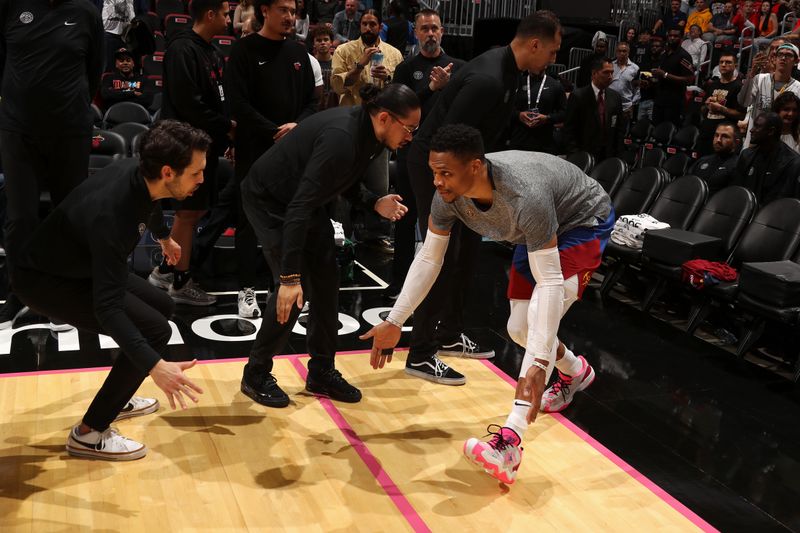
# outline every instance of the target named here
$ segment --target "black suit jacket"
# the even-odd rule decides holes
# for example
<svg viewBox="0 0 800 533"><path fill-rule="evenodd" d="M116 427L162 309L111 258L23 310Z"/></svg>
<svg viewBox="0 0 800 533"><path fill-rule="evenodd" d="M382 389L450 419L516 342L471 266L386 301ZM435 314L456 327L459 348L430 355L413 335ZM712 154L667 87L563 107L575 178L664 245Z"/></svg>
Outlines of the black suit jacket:
<svg viewBox="0 0 800 533"><path fill-rule="evenodd" d="M568 99L563 132L568 154L578 151L585 151L591 153L598 162L609 157L615 156L622 151L624 130L621 95L610 88L605 90L605 104L606 114L605 127L601 129L596 97L591 84L574 91Z"/></svg>

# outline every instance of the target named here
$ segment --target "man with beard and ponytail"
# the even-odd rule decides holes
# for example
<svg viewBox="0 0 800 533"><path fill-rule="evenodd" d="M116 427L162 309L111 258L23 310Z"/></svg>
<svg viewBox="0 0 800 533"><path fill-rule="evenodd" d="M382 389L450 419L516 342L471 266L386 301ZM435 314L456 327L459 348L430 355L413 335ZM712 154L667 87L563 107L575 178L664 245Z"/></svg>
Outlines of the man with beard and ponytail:
<svg viewBox="0 0 800 533"><path fill-rule="evenodd" d="M654 124L659 124L664 121L669 121L680 127L682 119L686 86L694 82L694 73L691 56L681 46L681 31L677 29L672 29L667 32L666 48L658 64L652 70L655 95L652 119Z"/></svg>
<svg viewBox="0 0 800 533"><path fill-rule="evenodd" d="M460 123L472 126L480 131L485 148L493 147L511 119L522 71L528 71L538 76L554 61L561 44L561 28L559 20L553 12L541 10L527 16L518 25L515 36L508 46L487 51L462 67L449 81L442 91L408 150L408 172L416 203L419 226L423 232L427 228L431 204L436 191L429 162L430 140L441 126ZM494 350L479 345L464 333L463 316L464 300L471 297L472 272L477 259L481 236L459 222L453 228L451 242L442 270L445 274L439 277L431 291L415 312L412 336L405 371L409 375L445 385L463 385L467 378L443 362L438 356L449 355L484 359L494 357Z"/></svg>
<svg viewBox="0 0 800 533"><path fill-rule="evenodd" d="M381 91L371 84L362 87L359 106L334 108L316 114L303 121L253 163L241 186L243 208L259 240L277 288L268 298L261 327L254 342L241 382L241 391L259 404L269 407L286 407L290 399L271 374L273 358L284 349L307 295L311 303L307 326L309 363L305 390L340 401L354 403L361 400L361 392L346 381L333 365L337 345L339 281L333 229L328 214L329 205L342 193L366 209L375 211L386 219L397 220L407 211L396 194L379 197L362 187L366 168L382 151L396 149L409 142L420 121L419 100L411 90L401 84L391 84Z"/></svg>

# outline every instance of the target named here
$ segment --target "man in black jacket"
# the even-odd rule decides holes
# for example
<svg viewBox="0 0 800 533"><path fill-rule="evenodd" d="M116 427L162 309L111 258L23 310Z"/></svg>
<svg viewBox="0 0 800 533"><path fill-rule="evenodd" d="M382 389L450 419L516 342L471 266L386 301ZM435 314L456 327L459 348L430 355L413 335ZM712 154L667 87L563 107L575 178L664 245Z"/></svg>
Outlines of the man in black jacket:
<svg viewBox="0 0 800 533"><path fill-rule="evenodd" d="M439 14L435 10L423 9L415 17L415 30L419 45L419 53L399 64L394 72L394 82L404 84L416 93L422 107L422 120L423 122L451 77L466 62L449 56L441 47L441 41L444 31ZM395 224L395 252L393 256L392 279L390 286L386 290L386 295L392 298L399 293L414 256L415 244L415 226L417 222L417 211L408 175L407 162L408 146L397 151L395 184L397 192L401 195L409 210L406 216Z"/></svg>
<svg viewBox="0 0 800 533"><path fill-rule="evenodd" d="M164 121L143 135L139 160L130 159L111 165L76 188L35 231L23 266L18 269L15 286L21 300L37 312L68 322L82 330L111 336L122 350L81 422L70 431L66 450L72 455L109 460L129 460L141 458L148 452L144 445L121 436L110 425L113 420L151 413L158 409L158 400L133 396L148 374L166 394L173 409L176 401L185 409L184 395L196 402L201 390L184 375L183 371L193 366L196 361L176 363L164 361L160 355L170 339L172 330L167 320L175 307L171 299L128 270L128 257L139 241L147 223L160 241L164 255L172 262L180 258L181 249L165 232L158 200L165 198L183 199L192 194L202 182L206 151L211 141L205 133L175 121Z"/></svg>
<svg viewBox="0 0 800 533"><path fill-rule="evenodd" d="M538 11L522 19L509 46L490 50L472 60L453 76L439 96L408 151L408 171L416 202L419 228L426 228L435 191L432 172L429 166L429 143L436 131L443 125L462 123L480 130L487 150L495 147L513 112L513 107L522 71L541 73L554 60L561 43L561 28L557 17L549 11ZM437 355L456 355L477 358L490 358L495 352L479 345L463 334L463 299L468 293L481 236L457 222L454 228L441 276L415 313L411 344L405 370L408 374L441 384L458 385L465 383L466 378L440 360Z"/></svg>
<svg viewBox="0 0 800 533"><path fill-rule="evenodd" d="M568 100L564 127L563 131L568 154L578 151L586 151L593 155L597 162L617 155L622 149L624 130L621 96L617 92L609 88L613 74L613 66L608 59L597 59L592 66L592 75L590 84L573 92Z"/></svg>
<svg viewBox="0 0 800 533"><path fill-rule="evenodd" d="M517 150L526 150L556 154L558 150L554 137L554 125L564 122L567 99L563 86L559 80L544 73L538 74L524 74L521 78L521 85L515 100L515 112L511 119L509 148Z"/></svg>
<svg viewBox="0 0 800 533"><path fill-rule="evenodd" d="M737 164L732 185L744 186L754 192L759 205L763 206L777 199L787 197L800 198L800 186L797 179L800 174L800 156L781 140L782 122L779 116L773 112L766 112L755 118L751 130L751 144L756 145L742 151Z"/></svg>
<svg viewBox="0 0 800 533"><path fill-rule="evenodd" d="M120 48L114 52L115 68L113 72L104 75L101 90L101 95L106 109L119 102L132 102L137 103L147 108L151 105L153 98L152 92L148 91L145 77L135 71L134 59L130 51L125 48Z"/></svg>
<svg viewBox="0 0 800 533"><path fill-rule="evenodd" d="M709 197L731 184L738 161L738 154L741 142L736 125L731 122L722 122L717 125L713 138L712 144L714 153L701 158L695 162L688 173L699 177L708 183Z"/></svg>
<svg viewBox="0 0 800 533"><path fill-rule="evenodd" d="M226 224L230 211L237 214L235 245L238 260L237 275L239 283L238 312L241 317L254 318L261 315L255 296L257 242L252 228L241 210L239 184L256 160L304 119L315 113L317 101L314 92L314 76L305 47L290 37L294 26L295 0L257 0L255 4L256 18L261 25L260 31L237 41L232 48L225 75L225 87L232 114L237 123L235 179L220 193L220 202L211 213L211 218L198 235L196 260L198 265L210 252Z"/></svg>
<svg viewBox="0 0 800 533"><path fill-rule="evenodd" d="M180 120L206 132L212 139L212 145L208 153L204 182L195 195L177 206L171 235L183 249L182 259L173 267L164 262L153 270L149 278L150 283L166 290L177 303L202 306L215 304L217 298L204 292L191 278L190 263L192 255L192 243L198 221L216 203L217 193L216 173L219 157L225 152L234 133L235 123L228 118L222 76L224 62L211 43L213 36L223 34L229 25L228 2L219 0L194 0L191 4L191 14L194 21L192 30L178 33L167 46L164 62L162 118Z"/></svg>
<svg viewBox="0 0 800 533"><path fill-rule="evenodd" d="M251 350L241 383L242 392L258 403L271 407L286 407L290 400L271 374L272 358L283 350L304 302L304 295L309 294L312 303L307 325L309 362L306 390L346 402L359 402L362 392L349 384L334 367L338 322L338 297L339 287L332 225L328 213L329 204L341 194L388 219L397 221L406 211L398 195L386 195L380 199L363 186L364 170L386 148L393 150L410 141L420 121L419 101L411 90L401 84L391 84L379 94L372 84L361 88L361 106L329 109L304 120L256 161L241 185L243 207L258 237L278 290L269 295L261 327Z"/></svg>
<svg viewBox="0 0 800 533"><path fill-rule="evenodd" d="M91 143L93 116L91 102L98 89L105 60L103 52L103 27L99 12L88 0L53 2L46 0L7 0L0 3L0 121L0 148L4 165L7 206L5 233L5 246L10 266L21 260L28 240L39 222L40 190L46 187L55 206L87 176ZM25 312L24 306L11 294L0 312L0 329L12 327L16 318Z"/></svg>

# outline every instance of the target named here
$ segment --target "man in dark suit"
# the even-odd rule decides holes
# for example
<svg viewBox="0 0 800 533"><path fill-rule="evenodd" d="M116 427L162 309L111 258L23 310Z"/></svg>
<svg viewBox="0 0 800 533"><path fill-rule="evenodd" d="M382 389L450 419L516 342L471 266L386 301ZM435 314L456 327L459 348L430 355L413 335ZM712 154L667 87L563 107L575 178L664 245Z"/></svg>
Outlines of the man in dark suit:
<svg viewBox="0 0 800 533"><path fill-rule="evenodd" d="M591 83L574 91L567 102L566 116L563 132L568 154L582 150L591 153L598 162L609 157L616 156L621 150L624 130L621 95L609 87L613 74L613 66L609 60L600 57L591 64Z"/></svg>

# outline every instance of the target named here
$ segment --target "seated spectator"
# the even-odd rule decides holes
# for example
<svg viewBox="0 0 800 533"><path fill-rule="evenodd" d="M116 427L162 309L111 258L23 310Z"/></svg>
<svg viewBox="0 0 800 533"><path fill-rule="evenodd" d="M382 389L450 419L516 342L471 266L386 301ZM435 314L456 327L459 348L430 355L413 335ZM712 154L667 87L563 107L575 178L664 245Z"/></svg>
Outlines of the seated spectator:
<svg viewBox="0 0 800 533"><path fill-rule="evenodd" d="M361 13L357 11L358 4L357 0L346 0L344 6L344 10L336 13L333 19L334 45L336 46L350 41L356 39L360 36L360 23Z"/></svg>
<svg viewBox="0 0 800 533"><path fill-rule="evenodd" d="M724 122L737 121L744 118L745 111L738 101L738 96L743 83L735 77L736 57L734 53L725 50L719 58L719 76L711 79L704 86L704 91L708 96L702 109L702 120L700 126L700 135L697 146L698 152L704 155L711 153L712 149L712 140L718 125Z"/></svg>
<svg viewBox="0 0 800 533"><path fill-rule="evenodd" d="M800 96L800 83L791 77L792 72L797 64L799 55L798 48L791 44L785 43L777 47L774 73L770 72L768 56L761 52L754 58L753 65L738 97L739 102L743 107L752 106L749 122L751 125L754 119L764 112L771 111L776 94L781 94L788 91ZM749 130L748 135L743 146L749 147ZM768 72L755 74L764 70Z"/></svg>
<svg viewBox="0 0 800 533"><path fill-rule="evenodd" d="M313 50L314 56L319 63L322 71L323 87L322 95L317 106L319 111L337 106L339 97L331 87L332 59L332 53L331 51L334 38L333 30L325 25L318 25L311 33L311 38L313 41Z"/></svg>
<svg viewBox="0 0 800 533"><path fill-rule="evenodd" d="M644 30L638 35L636 43L632 44L630 48L630 57L633 62L637 64L640 68L649 61L650 51L651 34L648 30Z"/></svg>
<svg viewBox="0 0 800 533"><path fill-rule="evenodd" d="M750 22L754 26L756 26L758 21L758 12L754 9L753 0L746 0L741 5L740 9L734 17L732 23L736 27L738 35L742 35L747 23ZM755 32L753 30L746 32L745 36L751 38L755 36Z"/></svg>
<svg viewBox="0 0 800 533"><path fill-rule="evenodd" d="M622 97L610 87L614 71L613 66L608 59L596 58L591 67L591 84L574 91L568 99L563 133L567 153L586 151L593 155L598 162L621 152L625 126L622 111Z"/></svg>
<svg viewBox="0 0 800 533"><path fill-rule="evenodd" d="M644 118L652 121L652 114L654 105L655 93L655 87L652 69L659 64L663 51L663 40L659 37L652 37L649 54L645 57L645 61L639 64L640 70L640 100L637 117L637 120Z"/></svg>
<svg viewBox="0 0 800 533"><path fill-rule="evenodd" d="M770 42L778 33L779 26L776 15L771 10L771 1L765 0L760 3L760 9L756 24L756 35L755 46L757 47Z"/></svg>
<svg viewBox="0 0 800 533"><path fill-rule="evenodd" d="M773 105L773 111L778 114L782 121L782 131L781 140L788 146L796 152L800 152L800 98L792 92L784 92L777 97Z"/></svg>
<svg viewBox="0 0 800 533"><path fill-rule="evenodd" d="M692 65L692 58L680 45L681 34L678 30L674 29L667 34L667 46L658 63L652 70L653 78L655 85L655 97L653 111L653 122L657 124L666 121L671 121L679 128L682 124L686 87L695 81Z"/></svg>
<svg viewBox="0 0 800 533"><path fill-rule="evenodd" d="M556 154L557 148L553 134L555 125L564 121L567 100L565 91L559 80L546 74L538 76L529 74L522 77L520 89L517 93L515 101L515 112L511 122L510 149L535 151Z"/></svg>
<svg viewBox="0 0 800 533"><path fill-rule="evenodd" d="M608 56L608 42L606 34L601 31L597 31L593 37L592 42L593 53L588 56L581 61L580 67L577 75L576 88L580 88L589 85L592 76L591 67L598 59L606 59Z"/></svg>
<svg viewBox="0 0 800 533"><path fill-rule="evenodd" d="M308 37L310 26L310 18L305 4L305 0L297 0L296 4L297 6L295 24L295 38L301 42L305 42Z"/></svg>
<svg viewBox="0 0 800 533"><path fill-rule="evenodd" d="M793 10L790 4L790 0L777 0L774 4L772 8L772 13L774 13L779 23L783 20L786 14Z"/></svg>
<svg viewBox="0 0 800 533"><path fill-rule="evenodd" d="M736 38L737 32L737 28L733 21L735 16L733 3L729 1L724 3L722 11L718 14L713 15L707 33L702 37L706 40L712 42L731 42Z"/></svg>
<svg viewBox="0 0 800 533"><path fill-rule="evenodd" d="M616 59L613 63L614 71L610 88L619 93L622 99L622 109L628 121L632 118L633 108L640 101L639 80L639 66L629 60L629 47L628 43L623 41L617 45L616 54Z"/></svg>
<svg viewBox="0 0 800 533"><path fill-rule="evenodd" d="M676 29L683 33L687 22L687 15L681 9L681 0L671 0L669 9L665 11L661 18L657 20L652 30L652 34L664 37L671 29Z"/></svg>
<svg viewBox="0 0 800 533"><path fill-rule="evenodd" d="M234 31L237 35L242 34L245 23L248 19L253 18L255 14L253 0L241 0L239 4L236 7L234 11L233 25Z"/></svg>
<svg viewBox="0 0 800 533"><path fill-rule="evenodd" d="M115 64L115 70L103 78L101 89L101 94L104 104L107 108L117 103L128 101L137 103L148 109L152 101L152 94L146 90L146 79L135 71L133 58L130 52L125 48L120 48L114 52Z"/></svg>
<svg viewBox="0 0 800 533"><path fill-rule="evenodd" d="M798 176L800 176L800 155L781 141L782 129L782 121L776 113L769 111L757 116L751 129L751 141L754 146L742 151L735 170L733 184L743 186L754 192L759 205L765 205L774 200L786 197L798 197Z"/></svg>
<svg viewBox="0 0 800 533"><path fill-rule="evenodd" d="M706 3L706 0L696 0L695 5L695 10L688 17L684 30L684 34L688 35L690 30L691 26L696 25L700 28L701 35L707 32L711 22L712 14Z"/></svg>
<svg viewBox="0 0 800 533"><path fill-rule="evenodd" d="M690 27L689 35L681 44L682 48L691 56L693 66L696 71L705 59L707 48L706 43L701 37L701 28L695 24Z"/></svg>
<svg viewBox="0 0 800 533"><path fill-rule="evenodd" d="M734 123L725 121L717 124L712 140L713 153L700 158L689 170L689 174L695 175L707 182L710 196L731 184L738 159L738 155L741 139L737 128Z"/></svg>

